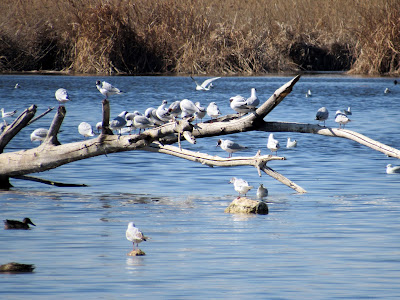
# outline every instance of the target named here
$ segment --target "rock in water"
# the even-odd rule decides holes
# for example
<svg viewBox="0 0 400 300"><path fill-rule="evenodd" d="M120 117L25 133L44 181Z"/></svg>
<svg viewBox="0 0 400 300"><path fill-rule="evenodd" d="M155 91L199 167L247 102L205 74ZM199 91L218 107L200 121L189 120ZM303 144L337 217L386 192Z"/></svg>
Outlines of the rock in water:
<svg viewBox="0 0 400 300"><path fill-rule="evenodd" d="M145 252L144 252L140 249L137 249L133 250L130 252L126 254L129 256L142 256L146 255Z"/></svg>
<svg viewBox="0 0 400 300"><path fill-rule="evenodd" d="M266 203L261 201L252 200L248 198L244 197L238 197L230 203L230 205L225 209L225 213L232 213L263 214L268 214L268 207Z"/></svg>

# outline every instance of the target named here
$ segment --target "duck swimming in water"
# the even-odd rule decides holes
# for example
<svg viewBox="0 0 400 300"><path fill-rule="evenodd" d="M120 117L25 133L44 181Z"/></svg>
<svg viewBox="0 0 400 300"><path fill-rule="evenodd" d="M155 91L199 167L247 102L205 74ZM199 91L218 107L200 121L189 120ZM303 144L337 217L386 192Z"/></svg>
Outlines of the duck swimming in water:
<svg viewBox="0 0 400 300"><path fill-rule="evenodd" d="M25 230L30 229L29 224L36 226L29 218L24 218L22 222L21 221L13 220L7 220L9 219L4 220L4 228L7 229L23 229Z"/></svg>

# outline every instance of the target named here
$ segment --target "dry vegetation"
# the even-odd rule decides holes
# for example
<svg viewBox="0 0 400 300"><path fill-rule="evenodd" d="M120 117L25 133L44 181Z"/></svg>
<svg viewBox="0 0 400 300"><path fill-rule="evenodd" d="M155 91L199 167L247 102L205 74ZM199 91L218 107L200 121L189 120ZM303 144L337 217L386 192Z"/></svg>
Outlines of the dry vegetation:
<svg viewBox="0 0 400 300"><path fill-rule="evenodd" d="M349 70L354 73L367 74L399 74L400 26L400 0L351 1L343 0L244 0L240 1L232 0L219 1L205 0L57 0L2 0L0 4L0 71L45 70L60 70L81 73L129 74L148 73L245 74L307 70Z"/></svg>

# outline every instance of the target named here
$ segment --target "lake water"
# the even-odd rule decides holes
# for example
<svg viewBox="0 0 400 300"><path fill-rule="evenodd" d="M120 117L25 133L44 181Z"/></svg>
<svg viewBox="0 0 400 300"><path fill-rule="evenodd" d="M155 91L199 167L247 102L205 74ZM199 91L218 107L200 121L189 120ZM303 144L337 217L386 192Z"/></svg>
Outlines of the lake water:
<svg viewBox="0 0 400 300"><path fill-rule="evenodd" d="M0 264L12 261L35 264L35 272L30 274L0 274L0 299L224 299L399 299L400 289L400 175L386 175L385 168L388 163L399 164L398 160L349 140L308 134L276 132L275 136L281 143L279 154L286 157L287 161L272 161L268 165L309 191L301 195L264 174L261 178L253 167L212 168L166 155L138 151L113 154L72 163L34 176L69 183L84 183L89 187L73 188L60 188L27 181L11 180L14 189L0 192L0 219L20 219L29 216L37 226L28 231L0 230ZM39 113L51 106L58 106L53 93L61 86L69 91L72 101L66 104L67 114L59 135L60 143L83 140L77 131L78 123L85 121L94 125L101 120L101 95L95 87L95 80L106 80L127 93L110 97L112 118L123 110L143 112L149 106L157 107L164 98L170 102L186 98L206 104L216 101L224 115L232 113L228 99L237 94L249 97L251 87L257 88L259 98L264 102L278 88L293 78L280 76L221 78L215 82L215 88L208 92L195 91L190 77L121 77L2 75L0 79L0 107L21 112L32 104L37 104ZM293 90L277 108L267 116L265 120L313 123L317 109L325 105L331 113L326 126L338 127L333 120L336 110L352 106L352 121L346 127L396 148L400 149L400 86L394 86L392 78L368 78L337 75L302 76ZM232 215L223 212L237 194L228 182L232 176L243 178L256 187L261 183L268 188L269 215ZM248 146L248 150L233 155L254 155L260 148L263 154L268 154L266 132L232 134L229 138ZM52 112L19 133L5 150L12 151L36 147L29 139L30 133L36 128L49 126L54 116ZM124 237L128 221L133 221L150 239L139 246L147 255L140 257L127 256L133 245ZM226 157L227 153L215 147L218 137L198 139L196 146L183 142L185 148ZM298 147L290 150L285 148L287 136L298 140ZM314 96L306 99L305 94L310 88ZM256 188L247 195L255 198ZM393 91L384 95L387 86ZM13 89L17 82L22 88Z"/></svg>

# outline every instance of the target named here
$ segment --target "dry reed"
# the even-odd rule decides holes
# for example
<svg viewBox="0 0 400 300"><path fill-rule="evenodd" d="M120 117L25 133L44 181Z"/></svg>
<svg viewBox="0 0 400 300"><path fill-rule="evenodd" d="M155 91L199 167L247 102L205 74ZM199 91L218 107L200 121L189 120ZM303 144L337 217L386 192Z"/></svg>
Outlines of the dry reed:
<svg viewBox="0 0 400 300"><path fill-rule="evenodd" d="M82 73L127 74L152 73L233 74L258 74L273 72L323 70L327 71L344 70L361 74L399 74L400 24L400 0L351 1L343 0L288 0L284 1L262 0L225 1L197 0L88 0L35 0L27 1L3 0L0 4L0 70L62 70Z"/></svg>

